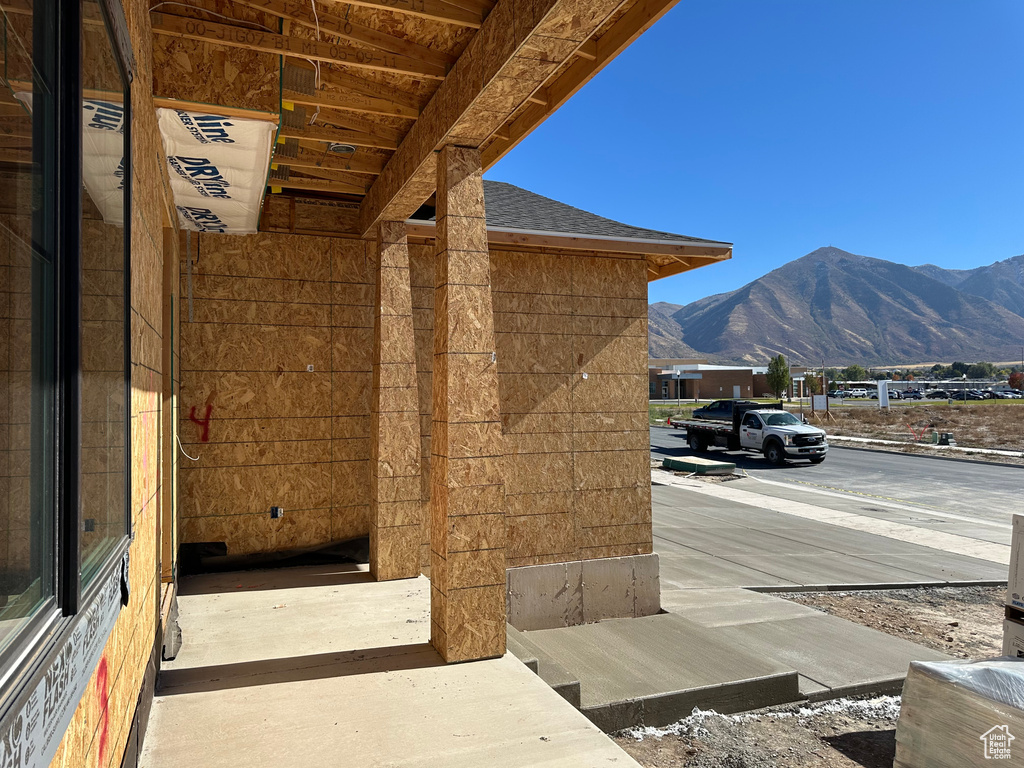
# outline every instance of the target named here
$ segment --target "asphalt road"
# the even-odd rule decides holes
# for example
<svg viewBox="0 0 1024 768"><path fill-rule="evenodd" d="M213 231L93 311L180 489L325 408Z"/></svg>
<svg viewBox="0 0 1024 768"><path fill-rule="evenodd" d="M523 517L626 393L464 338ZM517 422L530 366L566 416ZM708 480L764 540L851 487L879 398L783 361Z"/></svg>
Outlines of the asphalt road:
<svg viewBox="0 0 1024 768"><path fill-rule="evenodd" d="M793 462L780 467L771 466L758 454L712 449L703 455L709 457L720 456L759 481L761 492L870 516L898 521L1000 543L1008 543L1012 512L1024 512L1020 503L1024 490L1024 468L831 446L825 462L815 466L805 462ZM692 454L685 440L685 430L651 427L651 454L654 459Z"/></svg>

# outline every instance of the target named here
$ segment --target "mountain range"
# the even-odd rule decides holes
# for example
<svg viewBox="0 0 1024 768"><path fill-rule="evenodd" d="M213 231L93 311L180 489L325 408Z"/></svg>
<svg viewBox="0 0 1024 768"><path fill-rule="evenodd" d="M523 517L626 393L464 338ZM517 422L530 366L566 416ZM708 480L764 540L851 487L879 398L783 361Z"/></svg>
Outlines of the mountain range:
<svg viewBox="0 0 1024 768"><path fill-rule="evenodd" d="M967 362L1019 359L1024 338L1024 254L971 270L949 270L928 264L916 267L858 255L827 246L788 263L738 289L682 305L660 302L649 305L649 353L651 357L697 357L720 363L765 364L769 357L782 353L792 364L875 365L961 360Z"/></svg>

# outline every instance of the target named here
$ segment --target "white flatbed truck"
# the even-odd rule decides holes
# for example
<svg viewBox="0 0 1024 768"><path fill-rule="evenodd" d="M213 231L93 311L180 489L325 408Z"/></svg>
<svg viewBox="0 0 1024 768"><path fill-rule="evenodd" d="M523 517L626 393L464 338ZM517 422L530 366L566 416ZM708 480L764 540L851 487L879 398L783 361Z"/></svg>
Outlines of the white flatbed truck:
<svg viewBox="0 0 1024 768"><path fill-rule="evenodd" d="M744 450L763 454L770 463L780 465L789 460L807 460L815 464L823 462L829 449L825 431L807 424L785 410L782 403L768 405L748 402L738 402L733 405L732 421L724 421L693 419L685 420L671 418L668 423L675 428L686 428L688 446L695 452L703 452L714 446L732 450Z"/></svg>

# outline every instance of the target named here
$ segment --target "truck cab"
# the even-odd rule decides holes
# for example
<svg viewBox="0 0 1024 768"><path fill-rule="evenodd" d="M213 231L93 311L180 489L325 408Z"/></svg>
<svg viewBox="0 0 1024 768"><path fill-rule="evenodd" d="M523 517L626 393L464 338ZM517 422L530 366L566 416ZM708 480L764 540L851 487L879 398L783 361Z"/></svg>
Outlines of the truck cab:
<svg viewBox="0 0 1024 768"><path fill-rule="evenodd" d="M808 425L792 414L783 410L750 410L742 415L739 426L739 436L740 447L747 450L762 452L771 463L780 464L787 459L809 459L813 464L823 461L828 450L824 431Z"/></svg>

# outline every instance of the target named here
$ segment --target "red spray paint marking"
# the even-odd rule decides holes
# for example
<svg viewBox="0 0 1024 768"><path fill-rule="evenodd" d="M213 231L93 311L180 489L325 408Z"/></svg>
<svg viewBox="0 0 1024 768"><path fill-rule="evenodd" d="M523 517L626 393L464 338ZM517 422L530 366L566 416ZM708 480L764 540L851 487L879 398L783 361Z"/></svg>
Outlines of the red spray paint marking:
<svg viewBox="0 0 1024 768"><path fill-rule="evenodd" d="M108 705L109 701L108 684L108 666L106 657L102 657L100 661L97 672L97 688L100 698L101 710L99 726L99 763L103 765L106 761L106 752L108 744L109 714Z"/></svg>
<svg viewBox="0 0 1024 768"><path fill-rule="evenodd" d="M201 442L208 442L209 434L209 424L212 411L212 404L207 403L206 408L205 417L203 420L197 419L195 413L196 407L192 405L190 412L190 420L199 426L200 426L201 430L200 438Z"/></svg>

